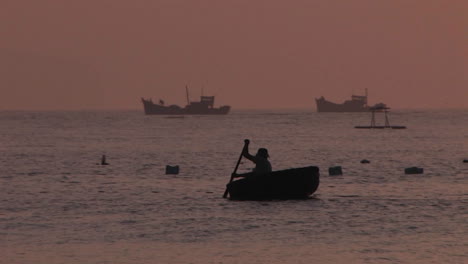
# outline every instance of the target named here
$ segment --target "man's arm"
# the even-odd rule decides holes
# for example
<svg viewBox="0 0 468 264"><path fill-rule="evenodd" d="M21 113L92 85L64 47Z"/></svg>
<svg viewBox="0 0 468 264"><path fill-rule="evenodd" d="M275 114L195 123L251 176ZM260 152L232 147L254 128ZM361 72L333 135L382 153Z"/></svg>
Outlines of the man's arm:
<svg viewBox="0 0 468 264"><path fill-rule="evenodd" d="M242 155L246 158L254 162L255 162L255 157L250 154L249 151L249 140L245 140L245 144L242 152Z"/></svg>

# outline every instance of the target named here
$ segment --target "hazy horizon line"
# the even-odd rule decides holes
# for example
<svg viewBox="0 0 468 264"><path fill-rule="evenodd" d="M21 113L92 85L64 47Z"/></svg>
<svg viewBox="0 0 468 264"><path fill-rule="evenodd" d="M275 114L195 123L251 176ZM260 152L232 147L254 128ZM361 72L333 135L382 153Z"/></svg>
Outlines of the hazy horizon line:
<svg viewBox="0 0 468 264"><path fill-rule="evenodd" d="M93 108L71 109L24 109L26 108L20 109L1 109L0 107L0 112L79 112L84 111L82 112L92 111L96 112L117 111L141 111L143 114L144 112L143 108ZM231 111L261 111L284 110L302 110L300 111L308 110L314 110L310 112L317 112L315 107L311 108L305 107L281 107L267 108L263 107L259 108L252 108L246 107L234 108L233 109L231 105ZM390 107L390 110L399 111L407 111L430 110L468 110L468 107L434 107L422 108L418 107L414 108L394 108ZM341 112L344 113L355 113L353 112Z"/></svg>

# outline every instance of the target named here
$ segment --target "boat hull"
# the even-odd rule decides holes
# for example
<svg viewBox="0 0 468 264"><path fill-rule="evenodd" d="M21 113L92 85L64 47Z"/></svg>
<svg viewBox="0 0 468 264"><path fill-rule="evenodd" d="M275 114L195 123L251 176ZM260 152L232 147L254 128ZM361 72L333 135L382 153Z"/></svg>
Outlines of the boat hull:
<svg viewBox="0 0 468 264"><path fill-rule="evenodd" d="M325 100L324 97L316 99L317 112L367 112L369 111L369 107L367 107L363 101L352 100L346 101L342 104L338 104Z"/></svg>
<svg viewBox="0 0 468 264"><path fill-rule="evenodd" d="M227 189L231 200L261 200L284 199L306 199L316 191L319 185L319 168L315 166L311 166L309 167L290 169L272 172L272 173L260 176L253 176L234 181L227 185Z"/></svg>

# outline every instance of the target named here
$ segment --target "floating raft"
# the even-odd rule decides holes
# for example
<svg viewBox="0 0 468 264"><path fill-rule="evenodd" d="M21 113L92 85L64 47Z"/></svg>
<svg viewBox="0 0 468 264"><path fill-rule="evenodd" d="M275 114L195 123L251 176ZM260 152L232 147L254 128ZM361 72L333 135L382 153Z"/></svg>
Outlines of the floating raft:
<svg viewBox="0 0 468 264"><path fill-rule="evenodd" d="M406 126L355 126L355 128L362 129L383 129L387 128L394 129L406 129Z"/></svg>
<svg viewBox="0 0 468 264"><path fill-rule="evenodd" d="M372 114L371 121L371 125L369 126L355 126L355 128L360 129L406 129L406 126L391 126L388 117L388 110L391 109L387 107L383 104L377 104L377 105L371 108L370 109L370 110ZM383 126L379 126L375 124L375 113L377 112L384 112L385 116L385 125Z"/></svg>
<svg viewBox="0 0 468 264"><path fill-rule="evenodd" d="M231 200L261 200L284 199L306 199L316 191L319 185L319 168L315 166L308 166L310 167L297 168L278 171L275 171L269 174L258 176L249 176L232 182L227 185L227 190Z"/></svg>

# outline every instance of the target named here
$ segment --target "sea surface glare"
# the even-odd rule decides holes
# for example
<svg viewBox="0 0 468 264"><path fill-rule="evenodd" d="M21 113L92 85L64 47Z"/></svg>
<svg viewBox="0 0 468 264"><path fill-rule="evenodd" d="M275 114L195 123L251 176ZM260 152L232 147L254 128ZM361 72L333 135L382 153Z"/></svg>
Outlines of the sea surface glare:
<svg viewBox="0 0 468 264"><path fill-rule="evenodd" d="M404 130L354 129L355 125L367 125L371 122L369 113L317 113L312 110L274 110L270 111L235 111L225 116L187 116L183 118L169 118L165 116L146 116L140 111L92 111L60 112L0 111L0 263L16 264L149 263L374 263L468 263L468 163L462 163L468 156L468 110L413 110L391 112L389 116L391 125L406 125ZM268 148L273 170L317 165L321 172L321 184L311 199L282 201L230 201L222 197L246 138L251 140L251 153L260 147ZM180 165L179 175L165 175L165 165ZM330 166L342 166L343 176L328 176ZM422 167L425 174L405 175L404 168ZM244 158L238 172L248 172L254 165ZM99 165L102 155L106 155L109 166ZM383 123L383 117L377 116L377 122ZM369 164L359 163L364 159L370 160Z"/></svg>

